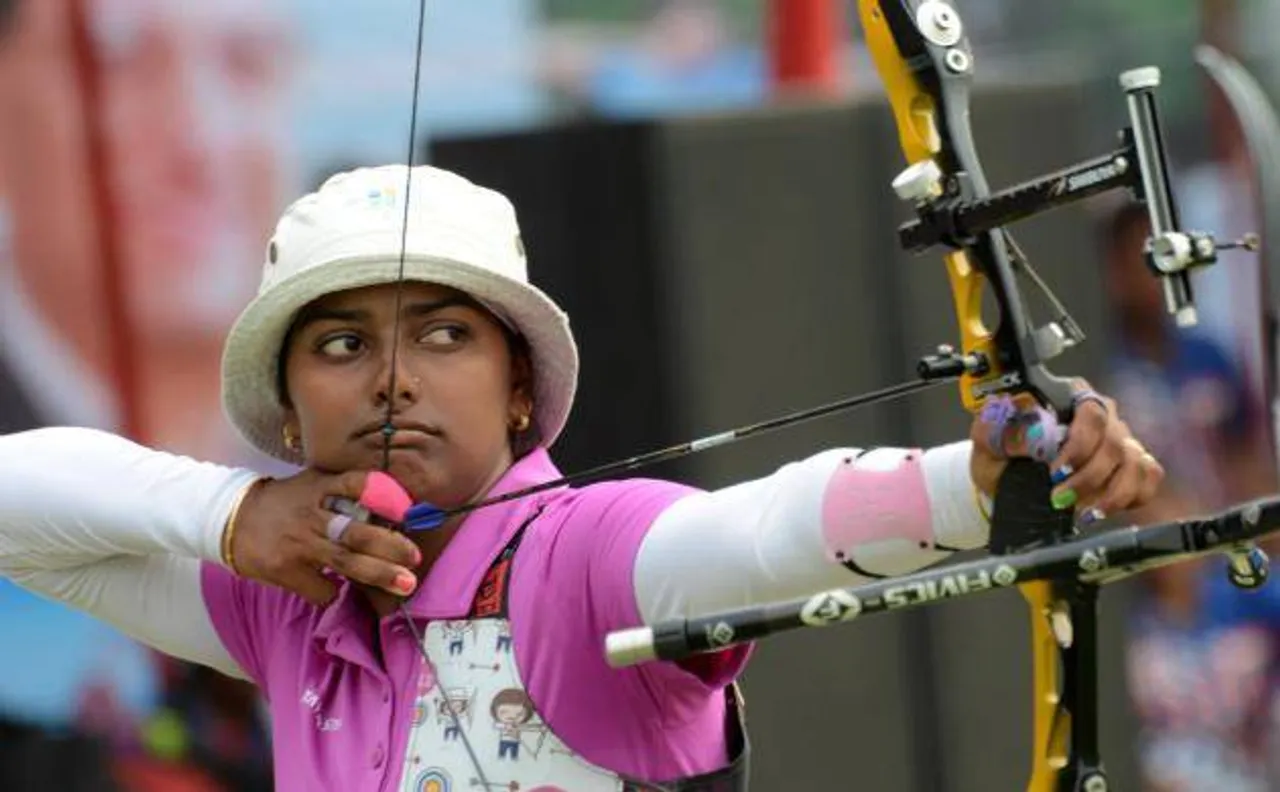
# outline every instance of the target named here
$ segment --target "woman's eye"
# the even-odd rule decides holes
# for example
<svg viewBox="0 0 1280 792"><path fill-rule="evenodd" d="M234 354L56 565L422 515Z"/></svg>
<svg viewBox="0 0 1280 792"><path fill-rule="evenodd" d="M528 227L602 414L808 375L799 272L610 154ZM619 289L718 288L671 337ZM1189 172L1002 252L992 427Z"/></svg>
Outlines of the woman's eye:
<svg viewBox="0 0 1280 792"><path fill-rule="evenodd" d="M426 331L422 336L422 340L427 343L435 345L449 345L457 343L463 340L466 336L466 332L465 328L459 326L450 325L446 326L437 326Z"/></svg>
<svg viewBox="0 0 1280 792"><path fill-rule="evenodd" d="M320 344L319 349L323 354L334 357L347 357L361 350L362 342L357 336L347 334L328 338Z"/></svg>

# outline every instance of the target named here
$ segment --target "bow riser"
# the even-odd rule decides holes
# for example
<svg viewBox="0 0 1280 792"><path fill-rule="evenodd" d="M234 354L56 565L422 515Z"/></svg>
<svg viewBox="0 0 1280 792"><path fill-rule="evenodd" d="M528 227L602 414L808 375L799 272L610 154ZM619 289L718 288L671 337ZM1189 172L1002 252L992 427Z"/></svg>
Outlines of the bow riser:
<svg viewBox="0 0 1280 792"><path fill-rule="evenodd" d="M897 122L903 153L909 167L934 162L946 181L939 183L925 174L913 185L910 167L896 186L900 195L921 204L952 197L970 200L988 195L990 190L978 159L968 116L973 59L958 14L934 3L923 15L944 15L944 34L929 42L914 22L922 13L907 2L864 0L858 5L869 48ZM953 250L943 255L958 321L962 356L983 363L963 373L959 392L965 409L976 413L991 394L1024 390L1063 415L1070 407L1071 387L1024 357L1023 342L1031 333L1017 293L1001 230L990 230L977 237L971 250ZM1059 771L1067 762L1071 716L1062 706L1059 646L1049 622L1056 598L1053 583L1039 582L1019 586L1030 612L1033 677L1033 757L1028 788L1031 792L1049 792L1057 787ZM1001 311L995 331L982 320L982 299L989 286Z"/></svg>
<svg viewBox="0 0 1280 792"><path fill-rule="evenodd" d="M936 201L972 202L991 193L978 157L969 118L973 57L958 14L946 4L931 0L916 6L906 0L861 0L859 10L871 56L882 79L897 124L902 151L909 167L895 185L901 195L922 205ZM949 251L944 257L958 322L961 356L922 360L921 374L955 373L955 365L963 367L959 394L966 410L977 412L988 397L1002 393L1026 393L1064 418L1069 416L1072 392L1070 381L1051 374L1041 363L1047 356L1036 347L1033 329L1019 299L1006 239L999 228L978 234L964 250ZM990 288L1001 311L994 330L982 320L982 298ZM916 19L931 29L932 40L922 33ZM941 179L930 178L931 170L920 167L932 163Z"/></svg>

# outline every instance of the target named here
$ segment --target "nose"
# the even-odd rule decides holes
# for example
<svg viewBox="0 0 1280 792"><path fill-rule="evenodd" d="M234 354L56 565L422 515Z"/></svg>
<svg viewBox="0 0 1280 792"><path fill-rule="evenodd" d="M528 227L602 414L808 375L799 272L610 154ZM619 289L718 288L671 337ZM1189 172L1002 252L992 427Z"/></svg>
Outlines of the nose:
<svg viewBox="0 0 1280 792"><path fill-rule="evenodd" d="M420 379L406 363L403 355L397 354L396 349L389 349L378 376L375 392L375 403L384 410L389 403L394 411L402 410L415 403L419 398L421 386Z"/></svg>

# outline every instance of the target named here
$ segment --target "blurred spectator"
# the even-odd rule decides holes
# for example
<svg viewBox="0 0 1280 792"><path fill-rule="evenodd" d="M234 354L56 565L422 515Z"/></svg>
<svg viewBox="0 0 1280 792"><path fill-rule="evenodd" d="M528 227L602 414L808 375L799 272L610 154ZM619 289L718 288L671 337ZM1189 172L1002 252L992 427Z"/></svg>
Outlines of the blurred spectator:
<svg viewBox="0 0 1280 792"><path fill-rule="evenodd" d="M1134 433L1160 458L1168 473L1169 488L1190 496L1196 509L1213 509L1273 490L1275 482L1266 420L1234 358L1215 340L1196 328L1178 329L1167 312L1160 280L1152 275L1143 259L1143 248L1149 229L1146 207L1132 202L1115 212L1104 230L1105 290L1112 327L1108 388L1124 406ZM1255 310L1253 321L1261 323L1261 316Z"/></svg>
<svg viewBox="0 0 1280 792"><path fill-rule="evenodd" d="M86 188L86 118L75 71L67 12L75 1L86 4L98 58L101 106L96 109L104 129L114 220L138 348L144 419L149 442L220 460L241 452L218 415L217 365L222 334L254 287L264 243L281 202L282 148L289 131L283 114L284 38L274 4L249 0L197 5L175 0L23 0L18 6L0 55L0 193L8 231L0 312L8 396L0 429L47 421L110 426L119 413L106 384L107 329L103 327L95 228L99 211Z"/></svg>
<svg viewBox="0 0 1280 792"><path fill-rule="evenodd" d="M1130 692L1140 724L1138 756L1146 790L1216 789L1230 792L1274 789L1280 782L1269 748L1276 735L1272 719L1280 654L1280 597L1265 598L1233 589L1226 580L1222 559L1170 565L1144 575L1130 622L1128 673ZM1134 432L1161 460L1167 471L1167 486L1159 503L1138 518L1142 522L1188 516L1273 491L1275 479L1268 436L1269 421L1251 396L1244 376L1217 343L1200 332L1175 328L1167 314L1160 282L1147 271L1142 251L1149 228L1145 206L1130 204L1113 213L1103 233L1106 286L1113 332L1107 389L1122 403Z"/></svg>
<svg viewBox="0 0 1280 792"><path fill-rule="evenodd" d="M0 54L0 318L0 431L16 431L49 423L117 427L121 411L106 369L112 328L105 323L96 223L113 223L134 328L143 421L148 442L180 452L231 463L244 453L220 416L218 371L221 337L254 286L263 248L285 179L281 145L289 131L282 112L288 41L277 3L247 0L194 3L177 0L7 0ZM267 755L250 689L159 659L108 628L0 581L0 790L201 790L269 788ZM87 17L100 92L98 106L88 110L75 59L72 15L81 8ZM104 136L111 207L93 206L86 157L91 112L97 115Z"/></svg>
<svg viewBox="0 0 1280 792"><path fill-rule="evenodd" d="M768 81L767 66L758 40L747 44L734 41L725 13L714 0L659 0L652 4L655 9L633 37L603 48L597 55L573 66L566 66L549 78L571 94L590 112L609 117L642 117L675 112L702 111L757 105L767 97Z"/></svg>

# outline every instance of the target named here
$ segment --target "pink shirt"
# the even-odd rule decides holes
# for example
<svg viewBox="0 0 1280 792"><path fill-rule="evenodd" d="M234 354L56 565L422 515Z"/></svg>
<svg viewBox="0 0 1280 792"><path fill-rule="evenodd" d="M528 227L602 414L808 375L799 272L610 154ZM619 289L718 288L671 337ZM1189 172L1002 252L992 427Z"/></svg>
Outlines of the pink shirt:
<svg viewBox="0 0 1280 792"><path fill-rule="evenodd" d="M408 604L421 633L428 621L466 618L485 573L520 525L542 503L544 511L528 528L512 565L510 588L511 647L528 693L548 726L573 750L593 764L650 782L714 771L727 763L722 688L741 674L751 651L746 646L684 664L656 663L623 669L610 669L602 654L606 632L641 624L632 576L638 549L654 519L673 502L697 490L665 481L633 479L547 492L472 512ZM225 648L268 697L273 726L277 790L398 790L415 699L426 666L399 611L379 621L351 585L344 585L334 603L322 610L285 591L235 577L217 565L203 565L203 598ZM545 451L538 449L516 462L490 494L497 495L561 476Z"/></svg>

